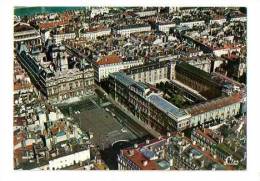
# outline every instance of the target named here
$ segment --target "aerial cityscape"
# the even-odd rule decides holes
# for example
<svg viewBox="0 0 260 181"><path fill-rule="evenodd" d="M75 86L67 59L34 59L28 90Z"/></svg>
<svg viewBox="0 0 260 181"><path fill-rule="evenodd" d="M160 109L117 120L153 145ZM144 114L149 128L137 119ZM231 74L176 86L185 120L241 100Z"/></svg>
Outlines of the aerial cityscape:
<svg viewBox="0 0 260 181"><path fill-rule="evenodd" d="M242 7L69 7L15 7L14 12L13 34L14 55L13 98L13 164L15 170L216 170L247 170L247 24L247 9Z"/></svg>

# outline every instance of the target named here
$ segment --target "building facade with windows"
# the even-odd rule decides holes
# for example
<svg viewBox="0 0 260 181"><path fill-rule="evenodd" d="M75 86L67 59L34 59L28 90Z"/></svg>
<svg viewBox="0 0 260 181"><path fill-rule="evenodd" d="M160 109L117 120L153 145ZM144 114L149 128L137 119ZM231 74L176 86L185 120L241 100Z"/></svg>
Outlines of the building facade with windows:
<svg viewBox="0 0 260 181"><path fill-rule="evenodd" d="M199 125L203 125L209 122L215 121L217 119L224 120L227 118L231 118L229 117L234 116L240 113L241 101L241 96L239 93L235 93L235 94L228 96L221 97L202 103L197 104L185 110L191 114L190 124L192 128L193 127Z"/></svg>
<svg viewBox="0 0 260 181"><path fill-rule="evenodd" d="M40 90L42 94L46 96L50 100L55 101L62 100L78 96L84 95L90 91L93 87L94 83L94 71L92 67L86 66L82 69L75 68L71 69L66 68L54 71L53 68L45 67L39 62L30 54L26 51L28 51L25 45L22 45L19 50L16 51L16 54L18 61L27 72L35 86Z"/></svg>
<svg viewBox="0 0 260 181"><path fill-rule="evenodd" d="M105 27L98 27L94 28L90 28L84 31L85 30L81 30L82 32L80 33L80 37L88 38L89 39L94 40L98 37L107 35L111 34L111 28Z"/></svg>
<svg viewBox="0 0 260 181"><path fill-rule="evenodd" d="M180 62L176 64L175 69L176 80L177 80L197 91L203 96L209 99L215 98L220 96L221 94L221 87L217 82L212 80L210 74L185 62Z"/></svg>
<svg viewBox="0 0 260 181"><path fill-rule="evenodd" d="M118 35L119 34L126 36L130 36L131 33L133 33L147 31L151 31L151 26L147 24L135 24L137 25L132 25L122 26L118 27L116 31Z"/></svg>
<svg viewBox="0 0 260 181"><path fill-rule="evenodd" d="M137 60L133 60L127 61L129 60L122 60L124 59L120 56L113 54L105 56L104 56L100 58L97 62L93 63L94 71L95 69L95 80L98 82L100 82L104 79L108 78L109 74L112 73L117 72L121 70L128 69L135 66L141 65L144 62Z"/></svg>
<svg viewBox="0 0 260 181"><path fill-rule="evenodd" d="M125 74L121 72L117 72L109 75L109 88L111 96L118 102L125 107L141 120L148 126L157 131L163 134L168 131L182 130L189 126L189 121L190 115L184 110L180 109L169 102L162 98L160 94L154 92L145 84L140 82L136 82Z"/></svg>
<svg viewBox="0 0 260 181"><path fill-rule="evenodd" d="M35 28L30 25L26 23L23 23L19 22L14 25L14 47L17 47L18 44L22 42L23 43L29 48L36 47L41 47L42 43L40 32L35 29Z"/></svg>
<svg viewBox="0 0 260 181"><path fill-rule="evenodd" d="M132 67L126 70L125 69L126 74L134 80L138 82L138 81L147 83L151 84L155 84L160 82L168 80L172 80L174 78L174 74L175 62L173 61L151 61L153 62L149 62L142 65Z"/></svg>

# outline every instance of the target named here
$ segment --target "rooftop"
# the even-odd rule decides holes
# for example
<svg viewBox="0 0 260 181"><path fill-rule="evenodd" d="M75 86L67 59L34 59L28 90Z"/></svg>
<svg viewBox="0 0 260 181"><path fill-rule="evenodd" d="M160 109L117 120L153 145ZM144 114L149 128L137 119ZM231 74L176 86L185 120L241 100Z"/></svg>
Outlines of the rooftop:
<svg viewBox="0 0 260 181"><path fill-rule="evenodd" d="M210 74L200 69L189 64L185 62L181 62L176 64L176 69L178 69L178 67L188 71L195 75L206 79L210 79L211 81L211 77Z"/></svg>
<svg viewBox="0 0 260 181"><path fill-rule="evenodd" d="M125 73L121 72L116 72L111 74L110 74L113 78L117 79L119 82L128 87L130 86L135 87L143 91L146 91L144 90L150 88L145 84L141 82L137 82L132 79L133 78L128 77Z"/></svg>
<svg viewBox="0 0 260 181"><path fill-rule="evenodd" d="M90 27L84 31L84 29L82 33L87 32L85 33L90 32L97 32L102 31L109 30L111 29L106 26L99 25L101 26L91 27Z"/></svg>
<svg viewBox="0 0 260 181"><path fill-rule="evenodd" d="M103 56L102 58L97 61L98 66L99 65L103 65L114 64L121 63L122 61L122 57L121 57L117 55L113 54L111 55Z"/></svg>
<svg viewBox="0 0 260 181"><path fill-rule="evenodd" d="M134 150L134 154L133 156L129 155L129 149L132 149L131 148L123 150L123 155L125 156L136 165L142 170L158 170L158 166L155 161L151 160L149 160L138 150L134 149L133 152ZM147 165L145 167L143 163L145 161L146 161L147 161Z"/></svg>
<svg viewBox="0 0 260 181"><path fill-rule="evenodd" d="M118 30L119 29L125 29L138 28L146 27L150 27L150 25L148 24L130 24L132 25L127 25L119 26Z"/></svg>
<svg viewBox="0 0 260 181"><path fill-rule="evenodd" d="M40 29L45 30L43 29L48 29L53 28L58 26L62 26L66 24L68 24L68 20L62 20L58 21L48 22L40 23L39 25Z"/></svg>
<svg viewBox="0 0 260 181"><path fill-rule="evenodd" d="M229 105L240 102L241 98L241 95L238 93L237 93L230 96L218 98L207 102L198 104L186 109L186 111L190 113L193 116L204 113L204 112L208 112L212 110L219 109L228 105Z"/></svg>
<svg viewBox="0 0 260 181"><path fill-rule="evenodd" d="M119 82L128 87L129 86L135 83L136 82L125 74L126 73L120 72L117 72L110 74L110 76L118 80Z"/></svg>
<svg viewBox="0 0 260 181"><path fill-rule="evenodd" d="M222 164L221 160L213 158L210 153L206 151L202 151L200 147L191 144L190 140L186 137L179 134L175 132L176 133L171 133L171 136L164 137L157 139L152 140L147 143L147 142L139 144L136 148L128 148L121 150L121 155L123 155L141 169L147 169L154 170L152 169L160 170L164 170L183 169L183 165L176 162L176 159L182 159L188 167L195 169L212 169L211 164L218 163ZM147 161L147 165L144 167L144 161ZM170 162L172 162L173 166L170 166Z"/></svg>
<svg viewBox="0 0 260 181"><path fill-rule="evenodd" d="M25 31L34 30L34 28L28 24L24 23L18 23L14 25L14 32L20 32Z"/></svg>

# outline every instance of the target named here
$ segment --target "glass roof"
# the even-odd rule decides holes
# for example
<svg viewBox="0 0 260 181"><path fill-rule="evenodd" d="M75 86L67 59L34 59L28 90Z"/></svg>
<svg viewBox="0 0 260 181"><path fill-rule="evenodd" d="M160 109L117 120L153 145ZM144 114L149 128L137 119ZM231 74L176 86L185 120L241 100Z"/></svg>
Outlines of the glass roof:
<svg viewBox="0 0 260 181"><path fill-rule="evenodd" d="M159 109L161 110L170 116L173 116L174 119L176 119L180 117L185 116L187 114L184 110L180 109L166 100L160 96L156 94L153 94L153 93L148 96L148 100L155 106Z"/></svg>

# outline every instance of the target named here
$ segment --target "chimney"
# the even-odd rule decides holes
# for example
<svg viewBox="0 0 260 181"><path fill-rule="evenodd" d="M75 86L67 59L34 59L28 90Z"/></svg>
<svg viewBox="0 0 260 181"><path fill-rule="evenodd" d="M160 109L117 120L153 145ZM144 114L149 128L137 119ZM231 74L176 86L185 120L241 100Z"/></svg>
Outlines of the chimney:
<svg viewBox="0 0 260 181"><path fill-rule="evenodd" d="M146 143L147 144L151 143L150 142L147 138Z"/></svg>
<svg viewBox="0 0 260 181"><path fill-rule="evenodd" d="M142 163L144 167L147 166L148 162L147 160L143 160Z"/></svg>
<svg viewBox="0 0 260 181"><path fill-rule="evenodd" d="M222 143L224 139L223 135L222 137L221 135L220 143Z"/></svg>
<svg viewBox="0 0 260 181"><path fill-rule="evenodd" d="M184 133L182 131L181 136L184 137Z"/></svg>
<svg viewBox="0 0 260 181"><path fill-rule="evenodd" d="M238 148L239 147L235 146L235 150L233 151L237 152Z"/></svg>
<svg viewBox="0 0 260 181"><path fill-rule="evenodd" d="M71 152L73 152L73 149L71 143L69 146Z"/></svg>
<svg viewBox="0 0 260 181"><path fill-rule="evenodd" d="M39 163L39 156L40 155L36 154L36 161L38 165Z"/></svg>
<svg viewBox="0 0 260 181"><path fill-rule="evenodd" d="M194 145L196 145L196 141L195 140L191 143Z"/></svg>
<svg viewBox="0 0 260 181"><path fill-rule="evenodd" d="M215 153L213 156L214 159L217 159L217 155Z"/></svg>
<svg viewBox="0 0 260 181"><path fill-rule="evenodd" d="M173 165L173 159L171 157L170 162L170 167L174 166Z"/></svg>
<svg viewBox="0 0 260 181"><path fill-rule="evenodd" d="M128 152L129 156L133 156L134 154L134 149L132 149L128 150Z"/></svg>
<svg viewBox="0 0 260 181"><path fill-rule="evenodd" d="M247 156L247 154L248 153L244 152L244 156L243 159L246 160Z"/></svg>
<svg viewBox="0 0 260 181"><path fill-rule="evenodd" d="M19 160L17 156L15 159L15 165L16 167L19 166Z"/></svg>
<svg viewBox="0 0 260 181"><path fill-rule="evenodd" d="M101 164L101 159L97 159L97 163L100 164Z"/></svg>
<svg viewBox="0 0 260 181"><path fill-rule="evenodd" d="M47 151L49 150L45 151L45 156L48 161L49 157L49 151Z"/></svg>
<svg viewBox="0 0 260 181"><path fill-rule="evenodd" d="M169 144L170 142L170 138L167 138L166 143Z"/></svg>
<svg viewBox="0 0 260 181"><path fill-rule="evenodd" d="M201 162L201 167L202 169L205 165L205 161L203 159Z"/></svg>
<svg viewBox="0 0 260 181"><path fill-rule="evenodd" d="M190 153L189 155L190 159L193 159L193 153Z"/></svg>

